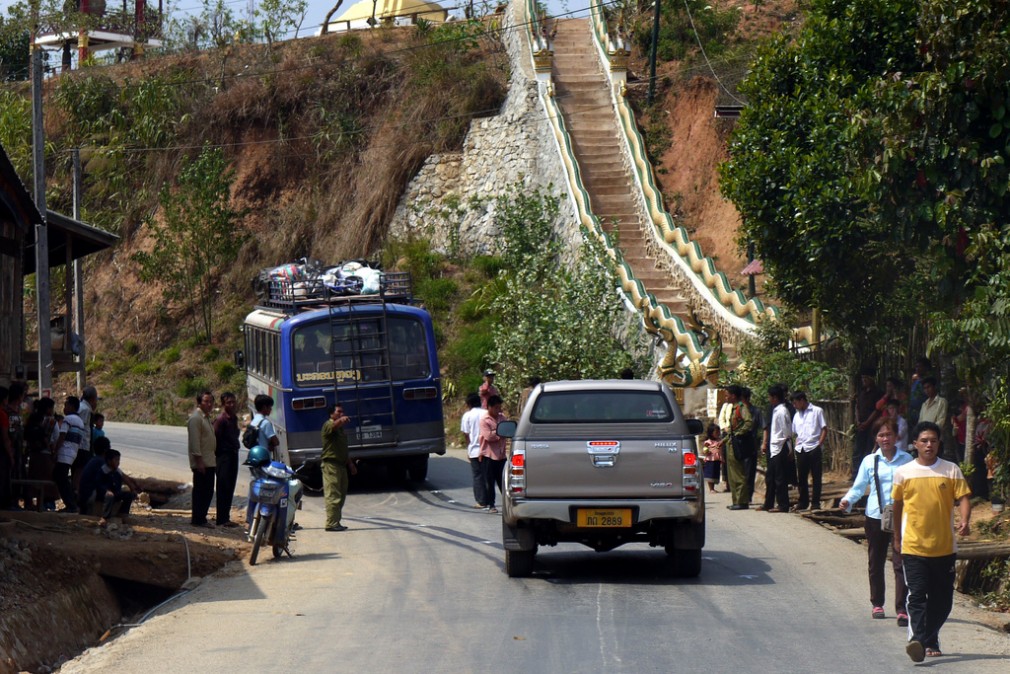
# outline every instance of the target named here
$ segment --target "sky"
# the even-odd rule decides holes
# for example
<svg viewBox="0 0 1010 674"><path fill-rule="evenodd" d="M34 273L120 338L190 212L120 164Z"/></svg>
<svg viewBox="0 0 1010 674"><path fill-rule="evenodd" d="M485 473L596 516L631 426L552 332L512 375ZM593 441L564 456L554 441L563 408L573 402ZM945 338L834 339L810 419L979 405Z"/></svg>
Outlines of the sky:
<svg viewBox="0 0 1010 674"><path fill-rule="evenodd" d="M315 34L319 28L326 14L335 4L336 0L308 0L308 9L298 36L303 37ZM547 0L546 4L551 14L581 17L588 15L589 0ZM199 13L203 5L202 0L163 0L175 15ZM244 16L251 4L258 0L225 0L225 4L238 16ZM462 14L462 9L469 0L441 0L440 4L452 13ZM7 8L16 0L0 0L0 11L5 16ZM338 18L341 13L356 2L356 0L344 0L343 5L334 19ZM107 0L108 6L121 6L121 0ZM147 0L153 6L157 6L157 0ZM134 0L128 0L127 4L132 8ZM475 0L475 4L479 4L481 0Z"/></svg>

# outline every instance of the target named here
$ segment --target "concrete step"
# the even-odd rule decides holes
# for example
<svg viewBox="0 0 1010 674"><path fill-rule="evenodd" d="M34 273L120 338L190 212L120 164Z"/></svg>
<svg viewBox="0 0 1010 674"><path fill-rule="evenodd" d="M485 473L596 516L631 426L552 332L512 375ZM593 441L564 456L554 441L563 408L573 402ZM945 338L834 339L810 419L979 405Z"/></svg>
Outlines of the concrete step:
<svg viewBox="0 0 1010 674"><path fill-rule="evenodd" d="M611 168L598 165L587 162L580 162L580 168L584 182L595 185L615 183L632 185L633 180L632 175L623 165L615 166Z"/></svg>
<svg viewBox="0 0 1010 674"><path fill-rule="evenodd" d="M569 127L567 123L569 132L573 135L578 135L579 142L607 142L617 147L621 147L621 140L617 135L617 130L612 127L608 128L602 124L597 124L598 128L585 124L574 124Z"/></svg>
<svg viewBox="0 0 1010 674"><path fill-rule="evenodd" d="M624 211L633 210L635 202L628 186L620 184L613 185L594 186L591 196L595 209L602 211Z"/></svg>
<svg viewBox="0 0 1010 674"><path fill-rule="evenodd" d="M602 221L615 221L620 224L633 223L640 223L640 217L637 213L631 212L620 212L616 211L606 212L607 211L599 212L594 211L594 214Z"/></svg>

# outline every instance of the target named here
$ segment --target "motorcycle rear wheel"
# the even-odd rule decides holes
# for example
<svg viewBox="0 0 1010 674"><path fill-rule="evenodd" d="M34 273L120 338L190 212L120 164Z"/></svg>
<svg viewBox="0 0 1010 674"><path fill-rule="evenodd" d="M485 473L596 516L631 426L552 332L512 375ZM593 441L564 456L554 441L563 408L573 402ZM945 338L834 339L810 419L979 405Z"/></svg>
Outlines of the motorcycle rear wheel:
<svg viewBox="0 0 1010 674"><path fill-rule="evenodd" d="M268 516L264 521L258 512L253 524L254 532L253 545L250 557L250 565L256 565L259 551L265 535L272 529L273 515Z"/></svg>

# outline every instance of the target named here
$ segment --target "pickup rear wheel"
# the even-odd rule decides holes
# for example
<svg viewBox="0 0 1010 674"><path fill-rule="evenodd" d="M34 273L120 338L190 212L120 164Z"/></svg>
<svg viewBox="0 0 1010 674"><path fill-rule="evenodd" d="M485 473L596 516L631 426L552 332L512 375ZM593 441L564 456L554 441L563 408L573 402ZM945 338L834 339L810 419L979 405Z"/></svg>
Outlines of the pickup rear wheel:
<svg viewBox="0 0 1010 674"><path fill-rule="evenodd" d="M690 578L697 577L701 572L702 553L702 549L676 549L671 546L666 546L666 552L671 558L671 566L673 574L677 577L686 578Z"/></svg>
<svg viewBox="0 0 1010 674"><path fill-rule="evenodd" d="M505 550L505 570L508 576L514 578L527 577L532 574L536 549L523 551Z"/></svg>

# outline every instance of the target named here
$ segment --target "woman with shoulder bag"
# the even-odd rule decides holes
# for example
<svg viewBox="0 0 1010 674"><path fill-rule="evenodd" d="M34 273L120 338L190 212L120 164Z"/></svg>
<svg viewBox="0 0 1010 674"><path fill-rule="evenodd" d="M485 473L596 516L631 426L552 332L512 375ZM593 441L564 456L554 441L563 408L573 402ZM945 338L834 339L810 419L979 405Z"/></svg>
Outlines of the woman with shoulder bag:
<svg viewBox="0 0 1010 674"><path fill-rule="evenodd" d="M874 430L877 449L862 460L852 486L839 503L839 507L846 512L850 512L853 504L869 491L865 513L865 534L868 545L868 569L872 619L885 619L885 613L883 609L885 588L884 570L888 549L892 547L893 526L901 526L891 518L892 501L891 494L894 473L897 468L914 460L909 453L896 446L898 429L897 420L892 417L885 417L876 422ZM908 619L905 604L907 594L900 553L892 552L892 562L895 578L895 607L898 625L907 627Z"/></svg>

